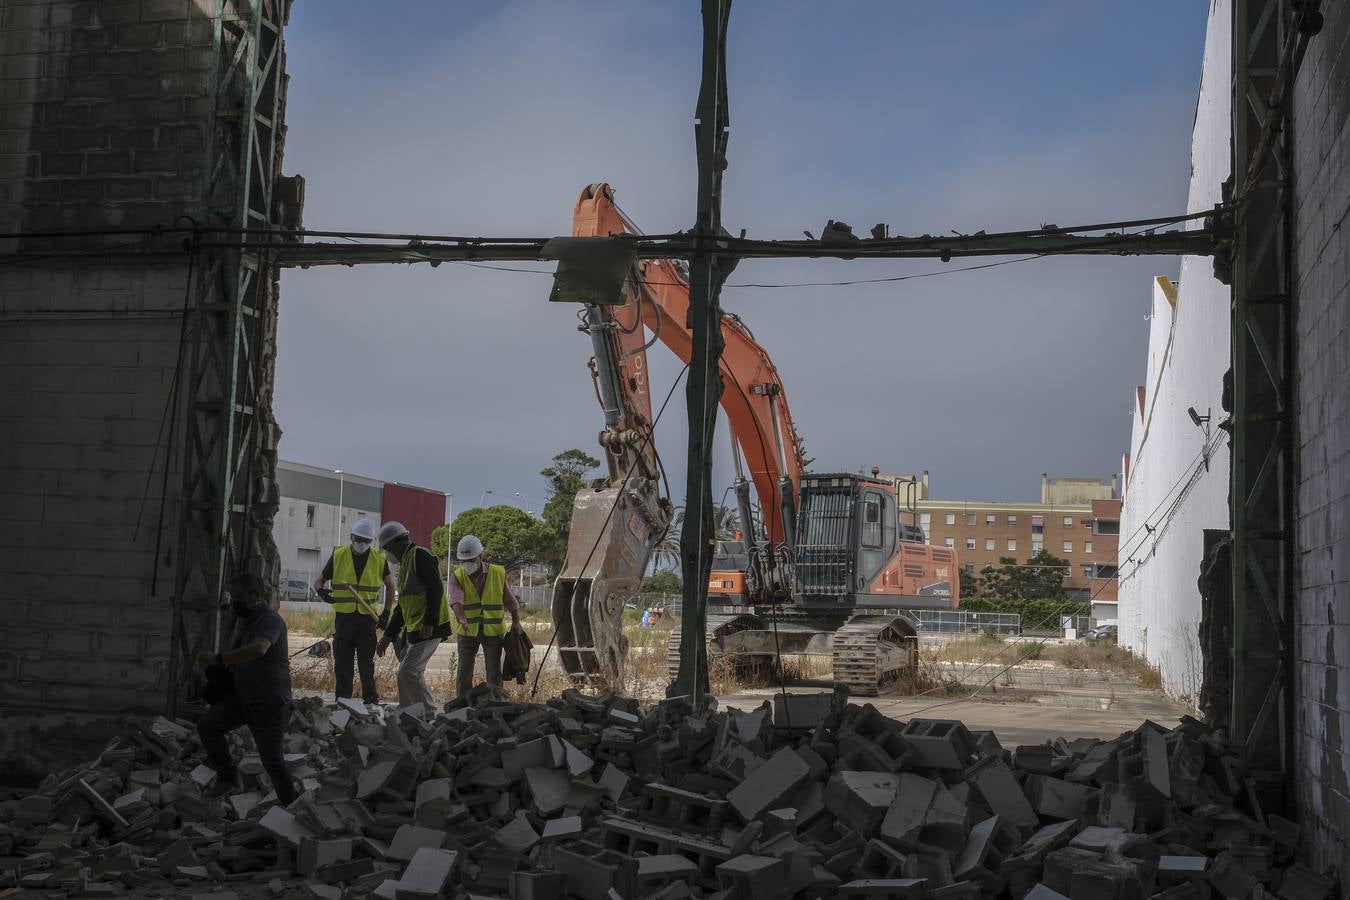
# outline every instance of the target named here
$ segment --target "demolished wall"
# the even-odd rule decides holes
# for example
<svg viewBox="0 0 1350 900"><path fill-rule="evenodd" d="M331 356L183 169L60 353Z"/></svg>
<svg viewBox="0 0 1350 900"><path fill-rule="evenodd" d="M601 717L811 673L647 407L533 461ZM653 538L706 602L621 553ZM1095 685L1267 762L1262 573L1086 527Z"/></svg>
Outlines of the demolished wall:
<svg viewBox="0 0 1350 900"><path fill-rule="evenodd" d="M179 235L154 235L134 230L203 219L204 154L211 127L212 21L208 0L6 0L0 8L0 382L0 469L6 476L0 491L0 583L0 757L43 739L45 755L59 755L51 736L101 739L95 718L131 709L162 709L166 696L182 470L184 409L175 406L184 307L191 297L191 269ZM276 318L272 316L264 353L271 359Z"/></svg>
<svg viewBox="0 0 1350 900"><path fill-rule="evenodd" d="M1160 668L1168 693L1198 701L1203 666L1200 640L1201 601L1197 583L1204 552L1204 529L1230 529L1227 499L1230 470L1228 446L1217 426L1225 416L1221 401L1223 376L1230 364L1230 289L1215 279L1210 258L1187 256L1182 262L1179 282L1155 281L1149 309L1150 337L1142 405L1136 397L1129 472L1123 493L1119 563L1119 640ZM1211 4L1192 144L1191 179L1187 212L1205 211L1221 201L1221 186L1230 173L1231 2L1220 0ZM1191 407L1211 420L1200 427L1194 424L1187 411ZM1207 468L1203 451L1209 446Z"/></svg>
<svg viewBox="0 0 1350 900"><path fill-rule="evenodd" d="M1350 678L1350 523L1350 316L1350 83L1350 8L1344 3L1322 3L1326 26L1310 43L1293 92L1295 328L1297 450L1295 672L1297 790L1303 821L1308 825L1316 864L1350 863Z"/></svg>

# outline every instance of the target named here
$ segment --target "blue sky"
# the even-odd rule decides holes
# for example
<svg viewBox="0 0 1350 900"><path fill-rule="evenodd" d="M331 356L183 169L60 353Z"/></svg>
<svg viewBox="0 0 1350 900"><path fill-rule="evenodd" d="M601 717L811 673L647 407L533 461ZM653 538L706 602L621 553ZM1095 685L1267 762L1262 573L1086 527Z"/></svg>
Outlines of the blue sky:
<svg viewBox="0 0 1350 900"><path fill-rule="evenodd" d="M730 26L731 139L723 222L757 237L794 237L839 218L861 232L883 220L898 234L1078 223L1183 211L1207 6L1204 2L1058 3L810 3L737 1ZM306 175L308 227L534 236L568 232L574 196L589 181L611 181L625 210L648 232L687 228L694 204L692 112L698 88L700 21L697 3L384 3L314 0L295 5L287 35L290 82L286 171ZM821 469L931 470L935 495L946 498L1032 499L1041 474L1110 476L1128 442L1131 392L1144 373L1150 276L1177 273L1177 259L1054 259L892 285L725 291L723 305L747 319L780 368L800 431ZM446 265L285 273L276 404L285 458L454 491L460 510L491 489L495 498L542 506L543 483L536 474L556 451L574 446L594 451L600 422L585 367L590 345L574 328L574 309L547 305L548 278ZM941 262L757 261L742 264L732 282L829 280L930 271ZM678 393L658 437L667 461L683 459L683 396ZM672 357L654 347L651 372L661 394L679 370Z"/></svg>

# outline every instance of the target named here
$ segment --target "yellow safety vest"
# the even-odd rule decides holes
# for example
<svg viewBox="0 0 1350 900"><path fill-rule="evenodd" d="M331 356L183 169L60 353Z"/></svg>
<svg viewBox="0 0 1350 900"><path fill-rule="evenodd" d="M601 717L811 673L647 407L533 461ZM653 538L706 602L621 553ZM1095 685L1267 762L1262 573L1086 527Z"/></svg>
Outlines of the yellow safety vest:
<svg viewBox="0 0 1350 900"><path fill-rule="evenodd" d="M506 569L499 565L489 565L481 596L463 567L456 567L454 574L462 589L464 597L463 612L469 624L463 625L456 622L455 628L457 635L475 637L481 635L485 637L503 636L506 632L504 617L504 592L506 580Z"/></svg>
<svg viewBox="0 0 1350 900"><path fill-rule="evenodd" d="M332 583L333 609L335 613L347 613L362 612L354 598L359 595L369 610L378 613L375 608L383 581L382 576L386 561L384 552L373 548L367 551L367 561L358 578L356 571L353 552L349 544L333 549ZM356 594L338 585L349 583L356 587Z"/></svg>
<svg viewBox="0 0 1350 900"><path fill-rule="evenodd" d="M422 628L427 604L427 589L416 573L416 555L419 549L416 545L410 543L399 566L397 581L398 595L398 604L402 612L405 632L414 633ZM439 609L435 625L446 624L450 619L448 592L443 591Z"/></svg>

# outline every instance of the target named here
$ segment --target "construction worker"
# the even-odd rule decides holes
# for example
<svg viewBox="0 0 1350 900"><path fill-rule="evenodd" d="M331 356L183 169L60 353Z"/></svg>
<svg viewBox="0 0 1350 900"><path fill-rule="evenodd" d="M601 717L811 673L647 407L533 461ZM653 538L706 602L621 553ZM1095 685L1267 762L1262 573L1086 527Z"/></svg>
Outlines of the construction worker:
<svg viewBox="0 0 1350 900"><path fill-rule="evenodd" d="M398 522L388 522L380 530L378 540L379 546L399 563L397 578L397 605L377 646L377 653L382 655L392 640L402 634L408 643L398 666L397 679L400 707L421 702L429 711L433 702L425 677L425 670L437 648L451 633L449 606L436 559L429 551L413 543L406 527Z"/></svg>
<svg viewBox="0 0 1350 900"><path fill-rule="evenodd" d="M507 584L505 567L498 565L483 565L484 548L480 538L469 534L459 541L456 551L457 564L450 579L450 604L455 614L458 656L457 691L459 696L465 695L472 689L477 652L480 646L483 650L486 679L489 685L500 687L502 683L501 667L502 639L506 632L503 613L510 612L513 630L523 630L519 618L519 605Z"/></svg>
<svg viewBox="0 0 1350 900"><path fill-rule="evenodd" d="M337 699L353 697L353 662L359 671L363 698L368 703L379 703L374 663L377 641L376 626L380 619L387 621L395 593L395 584L385 553L372 547L376 532L370 519L360 518L352 526L349 545L335 548L314 586L321 597L332 605L335 616L333 646L336 687L335 694ZM384 612L382 618L374 611L383 585L384 591ZM332 584L331 590L324 587L327 582Z"/></svg>
<svg viewBox="0 0 1350 900"><path fill-rule="evenodd" d="M282 806L289 805L297 796L285 758L285 737L293 706L286 624L268 602L269 594L266 583L257 575L242 573L232 578L227 587L236 621L235 637L229 650L214 655L211 666L229 670L233 689L213 702L198 721L198 732L209 762L218 775L212 794L224 794L238 785L238 775L225 735L247 724L263 766Z"/></svg>

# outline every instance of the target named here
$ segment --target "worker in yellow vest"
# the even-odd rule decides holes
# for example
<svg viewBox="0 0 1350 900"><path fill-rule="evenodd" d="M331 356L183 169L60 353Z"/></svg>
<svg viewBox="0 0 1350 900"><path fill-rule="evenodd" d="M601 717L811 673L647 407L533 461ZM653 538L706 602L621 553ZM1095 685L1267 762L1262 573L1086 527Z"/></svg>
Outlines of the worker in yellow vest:
<svg viewBox="0 0 1350 900"><path fill-rule="evenodd" d="M436 559L429 551L413 542L406 527L397 521L382 525L378 541L382 549L398 562L397 584L398 604L377 647L377 652L382 654L392 640L402 634L408 644L399 663L397 678L400 708L420 703L428 713L432 710L432 697L425 678L425 670L437 648L451 634L450 615L445 589Z"/></svg>
<svg viewBox="0 0 1350 900"><path fill-rule="evenodd" d="M361 517L352 526L349 545L335 548L314 586L319 595L332 604L335 616L333 646L337 699L353 697L353 661L360 675L363 699L368 703L379 703L374 667L377 640L376 629L381 589L384 593L384 619L388 618L389 608L394 602L395 584L385 553L372 547L375 536L373 522Z"/></svg>
<svg viewBox="0 0 1350 900"><path fill-rule="evenodd" d="M507 633L503 615L510 613L512 630L521 630L518 602L507 584L505 567L498 565L485 565L483 561L484 548L480 538L468 534L459 541L456 550L457 564L449 580L450 604L455 614L458 657L457 690L459 696L465 696L472 687L478 648L482 647L487 684L502 686L501 667L503 637Z"/></svg>

